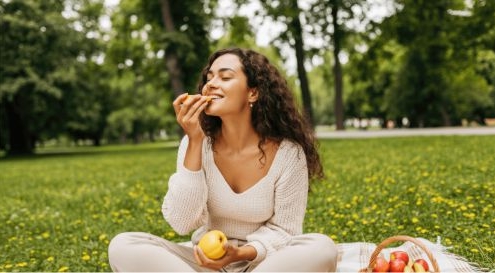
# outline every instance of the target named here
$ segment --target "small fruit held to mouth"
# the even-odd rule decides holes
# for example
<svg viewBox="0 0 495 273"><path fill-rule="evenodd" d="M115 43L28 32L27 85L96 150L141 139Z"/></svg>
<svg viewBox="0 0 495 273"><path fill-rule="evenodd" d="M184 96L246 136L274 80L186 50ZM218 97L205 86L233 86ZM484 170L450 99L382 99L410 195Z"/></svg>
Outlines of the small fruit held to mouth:
<svg viewBox="0 0 495 273"><path fill-rule="evenodd" d="M181 106L187 102L191 99L192 99L192 95L187 94L183 99L181 105ZM206 97L206 101L207 103L211 102L214 98L215 97L209 96L203 96L201 97Z"/></svg>

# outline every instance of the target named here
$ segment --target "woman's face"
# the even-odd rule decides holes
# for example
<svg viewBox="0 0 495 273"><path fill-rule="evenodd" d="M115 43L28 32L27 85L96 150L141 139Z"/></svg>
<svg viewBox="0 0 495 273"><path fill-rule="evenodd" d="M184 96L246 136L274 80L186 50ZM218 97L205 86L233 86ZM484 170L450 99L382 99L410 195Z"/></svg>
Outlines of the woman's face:
<svg viewBox="0 0 495 273"><path fill-rule="evenodd" d="M252 97L254 93L247 87L247 78L242 69L242 65L238 57L232 54L225 54L215 59L207 73L207 80L202 89L202 94L208 96L212 97L212 100L204 112L208 115L221 116L233 114L237 114L244 111L249 110L249 103L254 101Z"/></svg>

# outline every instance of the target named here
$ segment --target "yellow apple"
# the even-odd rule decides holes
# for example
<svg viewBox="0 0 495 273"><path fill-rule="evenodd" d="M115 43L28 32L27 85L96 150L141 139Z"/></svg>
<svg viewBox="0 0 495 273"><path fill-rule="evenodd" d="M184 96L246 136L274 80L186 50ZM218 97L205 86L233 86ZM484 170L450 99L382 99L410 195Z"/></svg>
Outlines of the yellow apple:
<svg viewBox="0 0 495 273"><path fill-rule="evenodd" d="M224 245L227 241L227 238L223 232L218 230L211 230L202 236L198 244L198 246L208 258L213 259L220 259L225 253Z"/></svg>

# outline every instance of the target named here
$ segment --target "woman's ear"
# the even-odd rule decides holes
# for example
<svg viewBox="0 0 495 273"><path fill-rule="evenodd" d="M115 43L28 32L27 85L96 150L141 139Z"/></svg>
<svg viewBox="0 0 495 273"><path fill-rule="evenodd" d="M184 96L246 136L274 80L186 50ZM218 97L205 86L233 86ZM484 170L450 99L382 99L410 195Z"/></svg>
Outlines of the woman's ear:
<svg viewBox="0 0 495 273"><path fill-rule="evenodd" d="M258 99L259 93L257 89L255 88L253 88L249 90L248 97L248 101L251 103L253 103L257 101Z"/></svg>

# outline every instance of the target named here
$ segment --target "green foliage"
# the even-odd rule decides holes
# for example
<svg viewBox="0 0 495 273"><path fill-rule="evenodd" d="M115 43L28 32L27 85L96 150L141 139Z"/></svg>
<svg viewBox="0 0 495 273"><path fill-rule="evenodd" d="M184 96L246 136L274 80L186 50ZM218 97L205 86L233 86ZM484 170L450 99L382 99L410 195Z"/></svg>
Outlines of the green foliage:
<svg viewBox="0 0 495 273"><path fill-rule="evenodd" d="M405 54L399 64L400 70L393 77L391 86L385 92L385 109L389 118L397 119L403 117L408 117L412 127L461 125L461 119L477 120L482 124L485 110L494 103L488 95L490 88L485 80L477 73L472 73L475 68L476 50L473 42L476 36L484 35L485 31L471 33L472 22L477 21L481 13L475 12L476 16L465 17L458 15L455 11L468 9L463 1L413 1L406 0L397 2L402 5L402 9L383 24L384 38L394 38L404 48ZM492 24L494 18L491 18L488 24ZM466 99L465 94L469 94L470 99ZM465 39L472 36L473 40Z"/></svg>
<svg viewBox="0 0 495 273"><path fill-rule="evenodd" d="M171 104L176 92L194 92L199 73L206 60L209 53L209 45L204 43L207 39L206 27L208 23L208 15L199 7L203 5L200 1L191 1L187 3L171 1L171 7L177 31L168 33L164 28L160 1L125 0L120 2L117 11L112 14L112 38L108 44L108 48L106 52L105 66L114 70L110 77L110 86L114 93L112 110L109 114L105 134L110 141L132 139L136 144L144 136L148 136L152 140L159 130L166 130L170 133L174 133L177 126ZM164 60L170 50L178 55L183 74L188 76L184 79L185 90L171 90L170 85L171 76L167 72Z"/></svg>
<svg viewBox="0 0 495 273"><path fill-rule="evenodd" d="M328 68L328 64L333 62L333 58L330 51L323 56L324 64L316 67L308 72L308 79L311 88L313 105L315 120L315 124L326 125L334 124L334 107L333 103L334 99L334 79L332 73Z"/></svg>
<svg viewBox="0 0 495 273"><path fill-rule="evenodd" d="M216 49L233 47L248 48L255 49L260 48L256 45L255 36L252 31L248 21L248 18L239 16L235 16L227 19L229 23L226 29L226 33L219 39L213 43L213 47Z"/></svg>
<svg viewBox="0 0 495 273"><path fill-rule="evenodd" d="M483 50L478 53L477 58L477 64L475 68L477 74L485 80L488 85L489 91L489 99L484 103L488 107L481 109L471 110L474 115L478 114L480 118L487 117L495 117L495 51Z"/></svg>
<svg viewBox="0 0 495 273"><path fill-rule="evenodd" d="M386 108L393 108L387 106L386 95L392 86L394 77L398 74L398 69L405 49L392 40L386 40L383 36L369 42L369 48L365 54L354 54L350 62L346 67L350 77L350 91L346 101L346 114L351 117L366 118L381 118L383 121L389 118L388 114L392 116Z"/></svg>
<svg viewBox="0 0 495 273"><path fill-rule="evenodd" d="M413 127L424 126L460 125L463 119L483 124L485 119L495 117L495 4L491 1L478 0L432 1L394 0L389 6L398 10L381 23L366 17L372 2L360 0L312 1L310 5L298 7L296 0L264 1L254 15L284 24L288 27L267 48L257 46L250 22L252 18L235 15L229 18L219 18L215 11L218 1L169 1L173 18L163 18L161 1L121 0L113 12L106 10L103 0L25 0L0 1L0 60L0 148L11 153L32 153L34 148L47 140L68 137L73 141L90 140L97 145L103 140L114 141L129 139L137 142L146 137L152 139L164 130L173 134L178 131L170 101L180 92L195 92L199 73L212 50L232 46L252 48L265 54L284 72L284 54L289 46L297 49L298 77L287 75L288 81L295 91L296 99L307 114L308 105L313 108L315 124L331 124L341 120L342 107L339 97L343 97L347 117L391 119L409 118ZM183 79L167 69L171 54L177 56L182 71ZM343 63L342 74L333 69L338 52L349 57L349 62ZM224 25L226 34L216 42L208 34L217 25ZM108 31L102 28L99 22L103 15L111 15L112 29ZM306 66L314 60L323 60L322 64L307 72L308 84L303 83ZM163 19L172 19L176 31L166 31ZM314 37L323 43L319 47L305 42ZM173 89L169 86L178 80L184 83ZM236 0L237 8L250 1ZM304 34L304 39L297 43L297 38ZM356 23L363 27L358 32Z"/></svg>
<svg viewBox="0 0 495 273"><path fill-rule="evenodd" d="M4 138L6 143L4 148L8 149L9 153L30 153L34 148L35 141L41 138L43 134L56 134L64 128L58 123L60 119L59 114L61 109L59 105L64 92L56 83L65 77L64 71L72 66L84 40L84 36L70 27L70 21L62 16L63 4L59 1L10 1L6 2L2 1L0 5L0 21L1 35L0 51L2 63L0 70L0 112L5 112L6 120L0 129L5 132Z"/></svg>
<svg viewBox="0 0 495 273"><path fill-rule="evenodd" d="M495 214L493 205L495 181L493 136L445 137L412 137L358 140L321 140L320 150L326 171L327 178L312 185L305 224L305 232L321 232L333 238L337 243L363 241L378 243L385 238L399 233L422 237L434 241L441 235L443 244L452 247L451 251L485 267L495 269L495 246L493 242ZM126 231L140 231L149 232L173 241L187 241L189 236L179 237L163 219L160 209L169 176L175 171L176 149L178 142L122 146L63 148L45 147L36 156L0 159L0 190L3 194L3 201L0 207L0 218L2 222L0 266L1 271L61 271L84 272L109 271L107 251L109 240L118 233Z"/></svg>
<svg viewBox="0 0 495 273"><path fill-rule="evenodd" d="M150 37L157 48L163 49L167 52L173 52L178 55L185 76L183 80L186 90L196 90L196 85L199 75L200 70L204 65L210 53L209 49L208 30L209 24L212 17L212 11L216 6L216 1L182 0L184 1L169 1L172 14L171 20L175 23L176 32L164 32L163 19L161 12L160 1L139 1L139 5L144 20L152 26L154 31Z"/></svg>

